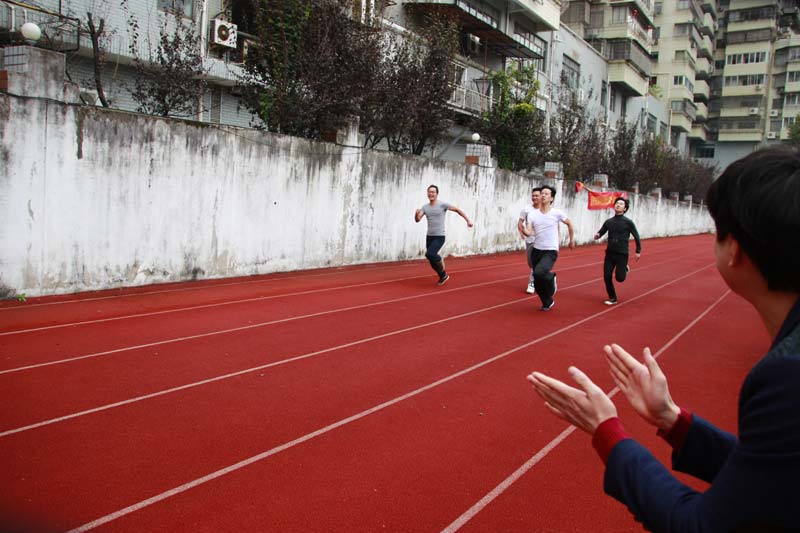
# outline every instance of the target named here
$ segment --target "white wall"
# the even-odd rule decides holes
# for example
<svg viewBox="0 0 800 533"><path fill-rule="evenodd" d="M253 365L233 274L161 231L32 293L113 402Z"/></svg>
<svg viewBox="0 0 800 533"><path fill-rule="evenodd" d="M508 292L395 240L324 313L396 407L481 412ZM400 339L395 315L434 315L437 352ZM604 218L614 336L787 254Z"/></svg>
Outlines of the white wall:
<svg viewBox="0 0 800 533"><path fill-rule="evenodd" d="M453 212L448 216L446 253L471 254L498 252L522 248L515 228L518 214L528 200L533 180L506 172L421 157L391 155L243 129L164 119L0 94L0 290L32 296L199 278L213 278L357 263L423 258L425 223L415 224L412 213L426 201L425 190L429 183L439 184L442 199L455 203L475 220L472 230ZM647 198L637 198L630 213L645 237L704 232L711 228L710 218L697 205L692 209ZM558 193L557 202L576 221L578 242L588 243L609 212L587 211L585 194L566 189Z"/></svg>

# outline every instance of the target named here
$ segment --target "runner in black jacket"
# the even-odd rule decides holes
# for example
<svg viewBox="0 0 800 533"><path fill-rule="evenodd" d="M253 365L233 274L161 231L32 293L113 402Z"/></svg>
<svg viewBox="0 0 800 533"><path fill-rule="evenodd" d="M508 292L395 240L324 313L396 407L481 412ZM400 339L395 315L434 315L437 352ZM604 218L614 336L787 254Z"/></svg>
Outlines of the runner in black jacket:
<svg viewBox="0 0 800 533"><path fill-rule="evenodd" d="M607 231L609 235L608 238L604 264L604 278L608 299L603 302L607 305L613 305L617 303L617 298L612 277L616 268L616 280L624 283L628 270L629 244L629 236L633 235L636 247L635 255L638 262L641 254L641 241L635 223L624 215L629 208L629 199L620 197L614 203L615 216L606 220L594 238L596 240L600 239Z"/></svg>

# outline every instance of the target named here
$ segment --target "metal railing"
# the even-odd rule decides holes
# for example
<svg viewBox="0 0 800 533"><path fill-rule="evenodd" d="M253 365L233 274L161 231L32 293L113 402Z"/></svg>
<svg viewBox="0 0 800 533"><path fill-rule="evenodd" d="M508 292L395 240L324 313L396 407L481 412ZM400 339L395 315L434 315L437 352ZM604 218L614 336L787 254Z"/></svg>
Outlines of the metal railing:
<svg viewBox="0 0 800 533"><path fill-rule="evenodd" d="M0 0L0 44L26 44L20 33L21 26L27 22L32 22L38 25L41 30L42 34L36 46L42 48L60 52L69 52L76 51L80 48L81 24L79 19L71 17L12 0Z"/></svg>

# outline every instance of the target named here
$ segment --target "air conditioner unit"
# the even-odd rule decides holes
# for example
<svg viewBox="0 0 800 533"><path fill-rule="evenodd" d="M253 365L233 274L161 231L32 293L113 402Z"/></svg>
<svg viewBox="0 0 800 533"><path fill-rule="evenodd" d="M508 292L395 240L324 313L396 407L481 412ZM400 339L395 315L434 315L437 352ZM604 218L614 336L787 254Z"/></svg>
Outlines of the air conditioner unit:
<svg viewBox="0 0 800 533"><path fill-rule="evenodd" d="M768 132L767 135L767 139L776 139L777 137L777 132Z"/></svg>
<svg viewBox="0 0 800 533"><path fill-rule="evenodd" d="M778 117L780 114L781 113L777 110L771 110L769 114L770 117Z"/></svg>
<svg viewBox="0 0 800 533"><path fill-rule="evenodd" d="M229 48L236 48L237 44L237 25L221 19L213 19L213 23L212 44Z"/></svg>
<svg viewBox="0 0 800 533"><path fill-rule="evenodd" d="M749 114L752 115L759 115L760 113L760 111L758 107L753 107L749 108Z"/></svg>

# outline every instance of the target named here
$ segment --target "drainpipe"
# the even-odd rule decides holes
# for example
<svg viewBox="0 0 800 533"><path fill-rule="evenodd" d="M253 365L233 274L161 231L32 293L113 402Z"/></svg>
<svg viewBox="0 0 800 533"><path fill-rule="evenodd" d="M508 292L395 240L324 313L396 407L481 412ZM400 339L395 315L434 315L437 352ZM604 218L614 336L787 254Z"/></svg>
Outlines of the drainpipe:
<svg viewBox="0 0 800 533"><path fill-rule="evenodd" d="M208 21L207 0L202 0L201 5L199 30L200 28L200 50L203 61L203 66L205 69L206 60L208 53ZM204 95L200 95L198 98L198 105L197 120L202 122L203 118L203 101Z"/></svg>

